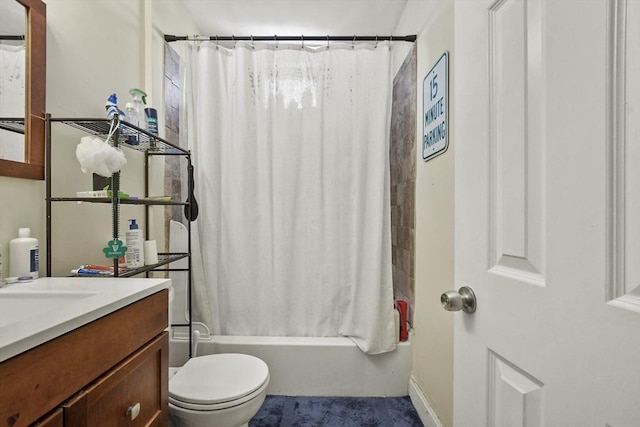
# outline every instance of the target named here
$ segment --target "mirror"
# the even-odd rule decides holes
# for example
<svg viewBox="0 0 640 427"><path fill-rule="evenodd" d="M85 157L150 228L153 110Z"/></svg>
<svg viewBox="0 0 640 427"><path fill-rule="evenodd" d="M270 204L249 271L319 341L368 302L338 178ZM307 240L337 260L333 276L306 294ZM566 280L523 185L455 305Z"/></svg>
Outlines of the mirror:
<svg viewBox="0 0 640 427"><path fill-rule="evenodd" d="M1 146L0 175L13 177L44 180L45 107L46 61L46 5L40 0L0 0L0 13L2 17L0 24L0 36L11 36L6 38L13 38L13 51L2 57L2 68L0 68L0 86L1 94L4 99L9 99L8 95L17 97L24 96L24 104L16 100L0 107L0 144L10 144L10 148ZM16 45L15 36L22 36L24 40L24 61L21 65L14 62L20 58L20 47ZM18 117L6 116L16 111L16 105L20 107L24 105L24 112ZM23 28L23 34L14 34L19 31ZM20 86L24 86L24 92L20 92ZM22 26L16 21L22 20ZM18 73L24 69L24 75ZM22 78L24 83L19 83ZM4 66L11 64L8 68Z"/></svg>
<svg viewBox="0 0 640 427"><path fill-rule="evenodd" d="M21 4L13 0L0 0L0 117L7 118L19 118L24 119L26 94L25 89L26 69L26 45L25 41L26 27L26 10ZM0 123L0 158L24 163L24 135L20 128L12 132L11 123Z"/></svg>

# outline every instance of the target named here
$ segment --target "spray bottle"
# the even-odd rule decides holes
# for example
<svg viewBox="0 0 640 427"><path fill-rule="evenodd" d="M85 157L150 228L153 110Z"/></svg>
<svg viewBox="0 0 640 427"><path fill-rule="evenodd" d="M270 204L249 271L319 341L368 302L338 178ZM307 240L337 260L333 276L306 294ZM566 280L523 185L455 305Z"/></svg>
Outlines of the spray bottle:
<svg viewBox="0 0 640 427"><path fill-rule="evenodd" d="M125 111L124 120L129 123L135 126L140 127L139 116L132 102L127 102L125 106ZM130 128L126 128L125 132L127 143L134 145L138 145L140 141L139 140L139 132L136 131Z"/></svg>
<svg viewBox="0 0 640 427"><path fill-rule="evenodd" d="M138 128L139 127L146 130L146 119L144 110L146 103L146 98L147 94L143 91L137 88L129 89L129 93L133 96L132 105L135 110L137 115Z"/></svg>

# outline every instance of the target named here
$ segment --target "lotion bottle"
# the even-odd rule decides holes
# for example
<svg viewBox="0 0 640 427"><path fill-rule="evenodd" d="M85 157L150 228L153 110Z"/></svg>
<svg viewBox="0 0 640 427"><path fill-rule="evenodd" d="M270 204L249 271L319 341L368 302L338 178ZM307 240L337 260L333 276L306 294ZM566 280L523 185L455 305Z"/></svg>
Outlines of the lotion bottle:
<svg viewBox="0 0 640 427"><path fill-rule="evenodd" d="M138 226L135 219L130 219L130 226L128 231L126 232L125 237L127 250L125 253L125 257L127 268L138 268L144 266L144 250L143 245L144 239L142 233Z"/></svg>
<svg viewBox="0 0 640 427"><path fill-rule="evenodd" d="M34 279L39 278L39 248L38 239L31 237L31 228L20 228L18 231L18 237L10 241L9 249L10 271L9 276L14 277L26 277L30 276Z"/></svg>

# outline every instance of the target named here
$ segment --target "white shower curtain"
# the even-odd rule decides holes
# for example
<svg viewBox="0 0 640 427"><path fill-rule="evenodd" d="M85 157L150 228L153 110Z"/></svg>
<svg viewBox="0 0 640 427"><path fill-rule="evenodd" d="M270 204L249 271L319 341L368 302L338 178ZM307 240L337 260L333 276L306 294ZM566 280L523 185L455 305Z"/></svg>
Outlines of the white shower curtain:
<svg viewBox="0 0 640 427"><path fill-rule="evenodd" d="M206 43L192 49L192 128L188 132L195 165L196 196L201 210L196 226L202 269L197 276L204 277L204 288L196 293L208 309L214 333L229 335L312 336L349 336L363 351L373 354L392 350L395 346L391 265L388 139L390 100L390 45L381 42L376 47L362 44L317 48L285 46L264 47L239 45L232 50Z"/></svg>

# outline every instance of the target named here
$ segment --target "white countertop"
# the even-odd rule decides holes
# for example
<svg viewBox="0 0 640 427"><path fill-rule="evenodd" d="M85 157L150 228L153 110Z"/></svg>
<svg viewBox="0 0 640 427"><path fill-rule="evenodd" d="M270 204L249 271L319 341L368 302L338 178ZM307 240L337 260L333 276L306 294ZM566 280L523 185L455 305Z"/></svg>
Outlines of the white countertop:
<svg viewBox="0 0 640 427"><path fill-rule="evenodd" d="M157 292L169 288L171 279L58 277L37 279L31 282L6 285L0 288L0 307L4 307L0 312L0 362L10 358L34 347L55 338ZM24 311L20 305L31 307Z"/></svg>

